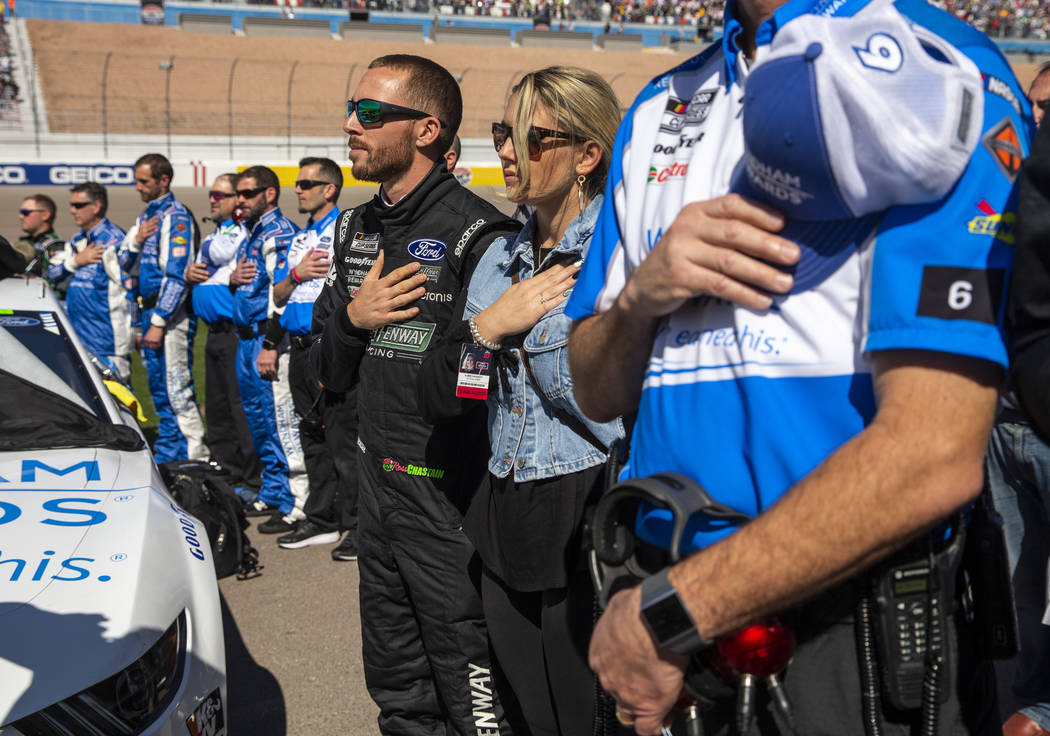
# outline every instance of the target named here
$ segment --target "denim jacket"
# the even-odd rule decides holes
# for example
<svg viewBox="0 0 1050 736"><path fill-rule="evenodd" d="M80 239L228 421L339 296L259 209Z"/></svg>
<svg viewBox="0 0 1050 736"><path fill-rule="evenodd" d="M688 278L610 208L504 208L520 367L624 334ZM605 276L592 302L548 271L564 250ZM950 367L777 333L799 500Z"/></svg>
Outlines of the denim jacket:
<svg viewBox="0 0 1050 736"><path fill-rule="evenodd" d="M493 381L487 402L491 456L488 469L495 477L506 477L513 469L515 481L521 482L564 475L604 463L605 455L557 418L533 388L520 361L520 347L508 346L518 362L517 372L507 374L511 391L507 393L499 380ZM568 360L568 339L571 320L563 314L563 303L545 315L523 338L521 345L528 352L535 379L551 402L578 417L606 447L624 434L621 420L600 424L586 419L574 400ZM494 241L476 267L469 285L464 319L477 315L494 302L511 286L514 273L518 270L521 280L532 277L535 269L532 244L534 221L533 217L514 239L501 238ZM573 221L562 239L546 258L567 257L569 263L585 257L603 197L597 196L580 216Z"/></svg>

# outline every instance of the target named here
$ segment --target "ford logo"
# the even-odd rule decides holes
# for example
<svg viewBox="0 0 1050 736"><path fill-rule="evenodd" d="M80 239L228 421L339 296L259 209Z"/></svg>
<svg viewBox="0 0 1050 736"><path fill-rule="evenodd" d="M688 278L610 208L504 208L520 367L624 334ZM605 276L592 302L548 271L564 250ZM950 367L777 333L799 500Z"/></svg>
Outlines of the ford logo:
<svg viewBox="0 0 1050 736"><path fill-rule="evenodd" d="M30 327L39 325L40 321L36 319L27 317L7 316L0 316L0 326L7 327Z"/></svg>
<svg viewBox="0 0 1050 736"><path fill-rule="evenodd" d="M444 256L447 246L442 242L430 239L421 239L409 243L407 247L408 253L415 258L425 261L440 261Z"/></svg>

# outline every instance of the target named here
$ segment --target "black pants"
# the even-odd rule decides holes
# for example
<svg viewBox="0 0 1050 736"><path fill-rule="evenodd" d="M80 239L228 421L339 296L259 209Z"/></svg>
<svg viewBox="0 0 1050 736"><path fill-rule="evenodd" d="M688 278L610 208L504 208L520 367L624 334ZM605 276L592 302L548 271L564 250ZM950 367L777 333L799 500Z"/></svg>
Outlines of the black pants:
<svg viewBox="0 0 1050 736"><path fill-rule="evenodd" d="M848 582L835 588L816 599L785 614L784 618L795 630L797 641L794 657L782 679L793 712L797 733L803 736L866 736L862 707L862 692L853 614L859 594L859 586ZM972 645L973 636L953 626L948 638L954 638L954 655L943 686L948 692L948 700L940 707L937 736L1000 736L995 678L991 663L977 658ZM756 703L756 722L746 736L778 736L789 732L779 724L764 687L759 685ZM921 733L918 711L901 712L885 709L882 733L886 736L916 736ZM703 732L709 736L736 735L733 702L706 712Z"/></svg>
<svg viewBox="0 0 1050 736"><path fill-rule="evenodd" d="M296 414L300 417L299 432L311 491L303 508L307 519L325 530L357 532L357 499L358 469L356 387L346 394L327 391L320 388L309 358L309 347L301 348L293 345L290 351L289 380Z"/></svg>
<svg viewBox="0 0 1050 736"><path fill-rule="evenodd" d="M531 736L588 736L593 733L594 705L596 694L595 677L586 663L593 618L594 593L588 572L577 572L570 579L568 588L534 592L523 592L510 589L485 567L481 584L483 608L494 654L516 698Z"/></svg>
<svg viewBox="0 0 1050 736"><path fill-rule="evenodd" d="M460 514L431 479L412 474L409 463L368 450L361 454L359 542L360 600L364 670L369 692L380 708L379 725L382 734L425 734L431 736L496 736L509 734L500 698L496 695L486 631L476 579L467 569L476 558L473 547L462 531Z"/></svg>
<svg viewBox="0 0 1050 736"><path fill-rule="evenodd" d="M260 488L261 464L255 453L251 434L243 408L236 373L236 358L239 340L235 332L218 325L209 328L205 349L205 412L207 423L207 443L213 458L229 471L234 485Z"/></svg>

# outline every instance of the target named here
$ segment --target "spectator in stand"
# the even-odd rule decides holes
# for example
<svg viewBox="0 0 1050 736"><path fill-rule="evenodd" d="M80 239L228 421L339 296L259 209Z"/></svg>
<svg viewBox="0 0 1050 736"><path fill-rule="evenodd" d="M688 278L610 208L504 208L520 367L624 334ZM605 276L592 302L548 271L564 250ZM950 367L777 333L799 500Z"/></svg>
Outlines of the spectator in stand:
<svg viewBox="0 0 1050 736"><path fill-rule="evenodd" d="M80 231L72 237L48 268L47 277L53 284L68 281L66 309L74 329L88 348L112 369L119 379L126 383L130 378L130 354L132 347L132 328L124 284L124 272L133 261L120 247L126 233L105 217L108 206L107 192L102 185L91 182L76 185L71 189L70 212Z"/></svg>
<svg viewBox="0 0 1050 736"><path fill-rule="evenodd" d="M1045 62L1039 69L1029 88L1027 96L1032 108L1033 116L1036 126L1040 126L1047 107L1050 102L1050 62Z"/></svg>
<svg viewBox="0 0 1050 736"><path fill-rule="evenodd" d="M38 276L44 275L55 255L61 251L65 243L54 231L54 221L56 213L56 205L52 198L44 194L34 194L24 199L19 210L20 224L24 235L14 247L27 259L27 273Z"/></svg>
<svg viewBox="0 0 1050 736"><path fill-rule="evenodd" d="M233 296L229 287L230 275L236 263L236 252L247 236L246 228L235 218L237 174L227 173L216 178L209 193L210 217L217 227L203 241L196 261L188 267L187 281L194 284L191 295L194 314L208 325L208 333L205 349L205 414L207 421L208 443L212 458L230 473L232 482L242 496L252 501L259 484L260 463L253 449L251 434L242 404L236 373L236 360L238 340L233 323Z"/></svg>

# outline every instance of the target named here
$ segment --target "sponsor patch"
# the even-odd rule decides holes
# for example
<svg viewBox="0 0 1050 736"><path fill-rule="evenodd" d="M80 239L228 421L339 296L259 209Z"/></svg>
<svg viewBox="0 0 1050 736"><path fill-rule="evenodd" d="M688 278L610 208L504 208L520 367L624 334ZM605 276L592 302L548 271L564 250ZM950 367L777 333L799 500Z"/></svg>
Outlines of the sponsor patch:
<svg viewBox="0 0 1050 736"><path fill-rule="evenodd" d="M172 242L176 244L183 245L187 245L187 239L183 237L179 236L172 237Z"/></svg>
<svg viewBox="0 0 1050 736"><path fill-rule="evenodd" d="M662 184L672 178L683 177L687 174L688 164L684 163L676 162L668 167L650 167L647 180L647 184Z"/></svg>
<svg viewBox="0 0 1050 736"><path fill-rule="evenodd" d="M176 258L180 258L186 256L186 246L175 246L171 249L172 257Z"/></svg>
<svg viewBox="0 0 1050 736"><path fill-rule="evenodd" d="M432 323L410 322L391 324L377 330L372 334L371 345L378 347L395 349L418 353L426 351L434 333L436 325Z"/></svg>
<svg viewBox="0 0 1050 736"><path fill-rule="evenodd" d="M485 224L486 220L484 219L479 219L469 227L467 229L463 234L456 246L453 254L457 257L461 256L464 248L470 238L478 228Z"/></svg>
<svg viewBox="0 0 1050 736"><path fill-rule="evenodd" d="M196 709L186 721L186 726L191 736L225 736L226 728L220 691L217 687Z"/></svg>
<svg viewBox="0 0 1050 736"><path fill-rule="evenodd" d="M1015 179L1021 167L1024 157L1018 134L1010 117L1006 117L985 135L982 142L1006 177L1011 181Z"/></svg>
<svg viewBox="0 0 1050 736"><path fill-rule="evenodd" d="M359 232L354 234L353 238L349 246L351 250L368 253L377 253L380 239L380 233L361 233Z"/></svg>
<svg viewBox="0 0 1050 736"><path fill-rule="evenodd" d="M1013 245L1015 241L1016 213L1012 212L999 213L982 199L978 207L983 214L975 217L968 222L967 228L969 233L977 235L987 235L1008 244Z"/></svg>
<svg viewBox="0 0 1050 736"><path fill-rule="evenodd" d="M1022 108L1019 100L1008 83L990 74L982 74L985 90L1007 101L1014 109L1018 115L1022 115Z"/></svg>
<svg viewBox="0 0 1050 736"><path fill-rule="evenodd" d="M424 274L427 278L427 282L436 283L440 276L442 269L442 265L433 265L421 264L420 272Z"/></svg>
<svg viewBox="0 0 1050 736"><path fill-rule="evenodd" d="M385 472L399 472L409 475L440 479L444 477L445 473L445 469L432 468L410 464L403 463L388 457L382 460L382 467Z"/></svg>
<svg viewBox="0 0 1050 736"><path fill-rule="evenodd" d="M996 325L1005 281L1005 269L975 269L945 266L925 266L923 273L916 315L947 320L966 320Z"/></svg>
<svg viewBox="0 0 1050 736"><path fill-rule="evenodd" d="M674 115L684 115L688 107L687 103L684 101L673 97L669 97L667 106L666 107L666 111Z"/></svg>
<svg viewBox="0 0 1050 736"><path fill-rule="evenodd" d="M0 327L16 328L25 327L32 327L42 324L39 320L29 317L0 315Z"/></svg>
<svg viewBox="0 0 1050 736"><path fill-rule="evenodd" d="M447 247L445 243L433 239L426 238L417 240L408 243L407 250L412 257L422 261L439 261L444 257Z"/></svg>
<svg viewBox="0 0 1050 736"><path fill-rule="evenodd" d="M353 210L347 210L341 216L339 222L338 243L344 243L349 226L350 221Z"/></svg>
<svg viewBox="0 0 1050 736"><path fill-rule="evenodd" d="M188 230L185 224L186 223L177 222L175 228L178 233L184 233Z"/></svg>
<svg viewBox="0 0 1050 736"><path fill-rule="evenodd" d="M665 114L660 126L660 131L678 134L684 127L699 125L705 122L709 115L711 106L718 94L718 88L710 88L697 91L688 102L671 96L665 109Z"/></svg>

